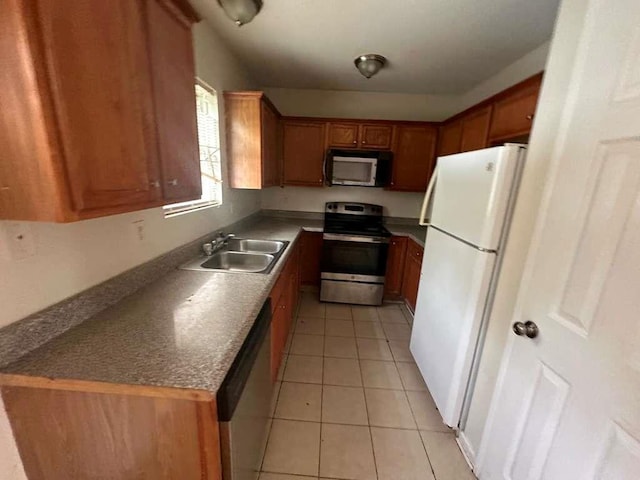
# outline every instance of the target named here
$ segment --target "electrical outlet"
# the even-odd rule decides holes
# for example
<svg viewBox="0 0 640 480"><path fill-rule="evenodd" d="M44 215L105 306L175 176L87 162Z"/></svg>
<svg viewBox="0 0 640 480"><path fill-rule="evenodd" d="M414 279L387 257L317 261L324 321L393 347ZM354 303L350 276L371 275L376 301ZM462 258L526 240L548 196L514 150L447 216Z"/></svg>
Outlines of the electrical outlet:
<svg viewBox="0 0 640 480"><path fill-rule="evenodd" d="M132 223L134 235L137 240L141 242L145 240L146 234L145 225L145 221L142 219L132 222Z"/></svg>
<svg viewBox="0 0 640 480"><path fill-rule="evenodd" d="M30 226L26 223L16 222L5 223L4 234L6 246L5 249L10 259L17 260L25 259L36 255L36 244L34 236Z"/></svg>

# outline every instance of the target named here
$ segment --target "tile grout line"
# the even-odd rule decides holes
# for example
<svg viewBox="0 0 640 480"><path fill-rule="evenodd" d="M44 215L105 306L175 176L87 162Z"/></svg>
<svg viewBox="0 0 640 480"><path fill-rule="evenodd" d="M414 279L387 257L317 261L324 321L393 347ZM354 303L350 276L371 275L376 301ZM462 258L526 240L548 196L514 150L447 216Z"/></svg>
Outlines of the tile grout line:
<svg viewBox="0 0 640 480"><path fill-rule="evenodd" d="M378 468L373 440L373 436L371 428L371 420L369 416L369 408L364 383L362 369L362 365L358 359L358 363L361 377L363 386L362 387L363 396L364 396L365 407L367 418L367 426L369 434L370 439L370 443L372 451L372 456L373 456L376 479L377 480L379 479Z"/></svg>

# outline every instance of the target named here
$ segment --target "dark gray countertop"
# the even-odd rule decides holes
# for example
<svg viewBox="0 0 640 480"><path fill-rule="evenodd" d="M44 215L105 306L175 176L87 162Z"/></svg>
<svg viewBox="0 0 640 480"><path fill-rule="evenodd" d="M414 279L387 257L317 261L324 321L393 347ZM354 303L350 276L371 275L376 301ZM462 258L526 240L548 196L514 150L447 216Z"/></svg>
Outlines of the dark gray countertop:
<svg viewBox="0 0 640 480"><path fill-rule="evenodd" d="M203 390L216 393L290 253L288 248L269 275L188 271L176 269L66 332L1 369L5 373L62 379ZM236 236L294 241L301 230L322 231L322 220L262 217L236 232ZM408 235L422 245L424 241L424 228L400 225L387 225L395 235Z"/></svg>

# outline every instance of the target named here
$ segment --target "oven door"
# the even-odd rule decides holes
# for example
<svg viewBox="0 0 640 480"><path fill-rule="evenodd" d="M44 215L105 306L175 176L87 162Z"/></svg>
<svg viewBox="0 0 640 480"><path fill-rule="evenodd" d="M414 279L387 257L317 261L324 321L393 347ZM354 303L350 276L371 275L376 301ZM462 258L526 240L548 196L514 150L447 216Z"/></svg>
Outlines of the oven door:
<svg viewBox="0 0 640 480"><path fill-rule="evenodd" d="M324 233L323 238L323 249L321 265L321 278L329 280L340 280L376 283L384 283L388 251L389 238L338 234Z"/></svg>

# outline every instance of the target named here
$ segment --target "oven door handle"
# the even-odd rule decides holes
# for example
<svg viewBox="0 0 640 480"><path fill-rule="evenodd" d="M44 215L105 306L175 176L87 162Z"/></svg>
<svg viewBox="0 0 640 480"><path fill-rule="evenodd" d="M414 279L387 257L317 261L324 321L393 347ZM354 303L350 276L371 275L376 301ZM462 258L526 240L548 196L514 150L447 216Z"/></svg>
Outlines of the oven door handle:
<svg viewBox="0 0 640 480"><path fill-rule="evenodd" d="M389 238L351 235L324 233L323 240L338 241L346 242L363 243L385 244L389 244Z"/></svg>

